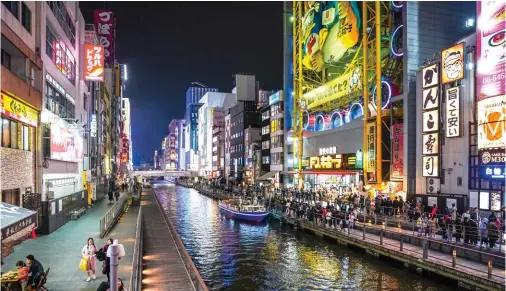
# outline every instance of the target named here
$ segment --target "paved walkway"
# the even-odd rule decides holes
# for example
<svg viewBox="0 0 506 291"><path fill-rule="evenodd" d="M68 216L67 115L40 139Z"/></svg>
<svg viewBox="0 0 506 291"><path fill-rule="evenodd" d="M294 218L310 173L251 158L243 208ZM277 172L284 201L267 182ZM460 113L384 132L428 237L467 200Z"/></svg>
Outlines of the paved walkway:
<svg viewBox="0 0 506 291"><path fill-rule="evenodd" d="M160 291L171 290L179 290L183 291L195 290L189 275L168 226L165 222L163 215L152 190L142 192L142 199L144 223L144 252L143 256L144 260L143 283L143 290L156 290Z"/></svg>
<svg viewBox="0 0 506 291"><path fill-rule="evenodd" d="M45 269L50 268L47 286L52 291L66 290L87 291L95 291L102 281L107 281L107 277L101 273L102 262L97 261L96 271L97 279L89 282L85 281L87 277L85 273L79 270L78 266L81 259L81 251L90 236L94 238L97 248L103 247L108 239L100 239L99 233L100 231L99 222L102 217L113 204L108 204L107 198L95 204L94 208L88 209L86 214L79 219L70 221L54 232L48 235L41 235L35 240L30 239L15 247L14 252L3 260L5 269L14 269L16 262L20 260L24 261L27 254L32 254L42 264ZM137 214L138 214L138 206L130 209L120 218L118 224L108 236L117 240L124 245L126 256L120 260L120 267L119 276L128 288L131 274Z"/></svg>

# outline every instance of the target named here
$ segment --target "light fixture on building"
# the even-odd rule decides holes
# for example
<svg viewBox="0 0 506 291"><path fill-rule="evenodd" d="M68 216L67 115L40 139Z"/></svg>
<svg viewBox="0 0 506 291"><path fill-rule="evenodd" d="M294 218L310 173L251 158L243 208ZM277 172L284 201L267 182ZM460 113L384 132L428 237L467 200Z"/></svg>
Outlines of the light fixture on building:
<svg viewBox="0 0 506 291"><path fill-rule="evenodd" d="M474 25L474 19L472 18L468 18L470 19L466 20L466 27L473 27Z"/></svg>

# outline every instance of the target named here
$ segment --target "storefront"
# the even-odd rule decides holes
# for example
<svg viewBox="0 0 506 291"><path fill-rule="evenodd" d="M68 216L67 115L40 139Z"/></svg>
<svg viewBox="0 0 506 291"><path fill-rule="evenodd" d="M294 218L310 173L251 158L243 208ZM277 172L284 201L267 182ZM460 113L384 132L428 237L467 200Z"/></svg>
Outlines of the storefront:
<svg viewBox="0 0 506 291"><path fill-rule="evenodd" d="M1 91L1 144L0 155L1 173L0 177L1 201L10 204L18 206L22 206L23 202L23 195L27 195L32 194L35 190L36 168L36 132L39 116L39 112L36 107L28 103L17 96L5 91Z"/></svg>

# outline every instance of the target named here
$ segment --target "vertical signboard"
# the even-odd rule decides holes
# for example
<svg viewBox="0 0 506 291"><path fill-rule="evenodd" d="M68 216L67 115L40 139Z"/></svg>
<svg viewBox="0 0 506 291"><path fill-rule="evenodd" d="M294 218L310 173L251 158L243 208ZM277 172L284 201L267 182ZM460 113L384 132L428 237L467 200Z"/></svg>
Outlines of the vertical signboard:
<svg viewBox="0 0 506 291"><path fill-rule="evenodd" d="M438 64L433 64L423 69L422 72L423 81L422 88L422 176L427 177L439 177L439 161L440 157L439 148L439 111L440 107L439 88L439 68Z"/></svg>
<svg viewBox="0 0 506 291"><path fill-rule="evenodd" d="M86 81L103 81L104 77L104 47L101 45L87 44L86 42L84 45L84 51L85 55L84 62L83 67L84 65L84 76Z"/></svg>
<svg viewBox="0 0 506 291"><path fill-rule="evenodd" d="M445 118L446 130L446 138L460 137L460 125L461 121L460 106L460 86L453 87L445 89L446 116Z"/></svg>
<svg viewBox="0 0 506 291"><path fill-rule="evenodd" d="M105 67L108 68L112 68L114 64L115 56L115 20L114 13L109 10L94 10L94 24L97 30L97 34L99 42L99 44L103 45L104 49Z"/></svg>
<svg viewBox="0 0 506 291"><path fill-rule="evenodd" d="M506 35L506 1L485 0L487 1L477 1L477 62L476 88L478 101L490 97L506 94Z"/></svg>
<svg viewBox="0 0 506 291"><path fill-rule="evenodd" d="M403 154L404 156L403 149L403 123L399 123L392 126L393 137L392 146L392 153L393 157L392 168L392 178L403 178Z"/></svg>
<svg viewBox="0 0 506 291"><path fill-rule="evenodd" d="M377 181L376 180L376 175L375 177L376 169L376 130L375 123L368 123L366 128L367 132L367 155L366 159L367 165L367 173L369 173L369 176L368 181L373 182Z"/></svg>
<svg viewBox="0 0 506 291"><path fill-rule="evenodd" d="M464 44L463 42L451 47L446 49L442 51L441 57L442 65L442 85L459 80L464 78Z"/></svg>

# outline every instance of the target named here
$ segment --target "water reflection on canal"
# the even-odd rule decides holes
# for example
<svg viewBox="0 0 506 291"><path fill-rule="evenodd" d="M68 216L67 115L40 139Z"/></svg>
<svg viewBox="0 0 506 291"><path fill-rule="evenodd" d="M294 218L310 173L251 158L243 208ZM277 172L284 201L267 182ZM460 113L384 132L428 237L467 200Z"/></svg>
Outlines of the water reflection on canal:
<svg viewBox="0 0 506 291"><path fill-rule="evenodd" d="M429 279L396 267L367 255L301 232L296 232L288 226L283 226L273 221L262 224L257 224L235 221L220 214L216 201L202 195L192 189L172 187L155 189L164 209L169 213L187 250L210 290L365 290L454 290Z"/></svg>

